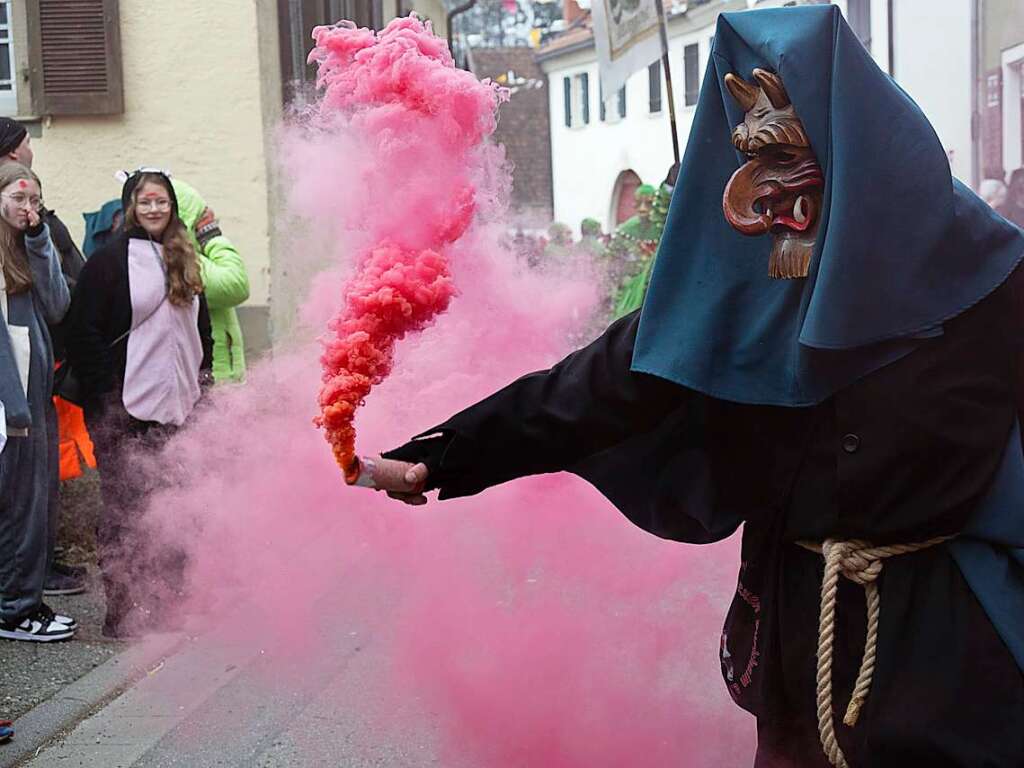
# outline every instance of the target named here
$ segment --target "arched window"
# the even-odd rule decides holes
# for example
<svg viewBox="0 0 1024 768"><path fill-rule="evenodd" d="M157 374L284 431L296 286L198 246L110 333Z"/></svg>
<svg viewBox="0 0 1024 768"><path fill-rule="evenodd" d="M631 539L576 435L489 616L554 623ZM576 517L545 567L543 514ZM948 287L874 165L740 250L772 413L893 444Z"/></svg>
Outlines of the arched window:
<svg viewBox="0 0 1024 768"><path fill-rule="evenodd" d="M619 174L614 185L611 202L611 217L613 228L635 215L635 192L641 184L641 179L633 170L627 169Z"/></svg>

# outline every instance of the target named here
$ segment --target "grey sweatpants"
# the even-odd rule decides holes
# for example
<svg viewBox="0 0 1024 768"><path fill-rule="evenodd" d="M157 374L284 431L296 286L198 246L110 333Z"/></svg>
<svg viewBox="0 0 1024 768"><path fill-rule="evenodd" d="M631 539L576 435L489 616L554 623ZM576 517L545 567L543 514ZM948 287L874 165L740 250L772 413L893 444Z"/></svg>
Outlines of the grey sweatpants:
<svg viewBox="0 0 1024 768"><path fill-rule="evenodd" d="M27 437L8 437L7 443L0 455L0 622L19 621L36 610L42 601L42 592L55 545L57 504L51 503L54 491L50 485L59 483L59 452L56 414L51 400L47 398L42 403L32 403L33 423L42 427L32 427Z"/></svg>

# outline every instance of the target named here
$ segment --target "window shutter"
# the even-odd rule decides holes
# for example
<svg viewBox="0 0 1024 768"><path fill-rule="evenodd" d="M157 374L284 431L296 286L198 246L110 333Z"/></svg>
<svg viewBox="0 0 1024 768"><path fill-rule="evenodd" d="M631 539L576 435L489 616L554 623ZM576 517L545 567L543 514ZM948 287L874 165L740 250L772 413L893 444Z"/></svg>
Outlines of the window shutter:
<svg viewBox="0 0 1024 768"><path fill-rule="evenodd" d="M602 122L606 121L606 111L605 98L603 88L603 81L599 79L599 120Z"/></svg>
<svg viewBox="0 0 1024 768"><path fill-rule="evenodd" d="M589 77L588 73L580 74L581 82L582 116L582 121L584 125L589 124L590 120L589 91Z"/></svg>
<svg viewBox="0 0 1024 768"><path fill-rule="evenodd" d="M572 127L572 93L571 80L568 76L563 78L564 102L564 123L566 127Z"/></svg>
<svg viewBox="0 0 1024 768"><path fill-rule="evenodd" d="M618 93L618 113L620 118L625 118L626 114L626 86L623 84Z"/></svg>
<svg viewBox="0 0 1024 768"><path fill-rule="evenodd" d="M655 113L660 112L662 108L661 103L661 61L653 63L649 67L649 113Z"/></svg>
<svg viewBox="0 0 1024 768"><path fill-rule="evenodd" d="M869 52L871 51L871 11L870 0L849 0L847 5L848 23L858 38Z"/></svg>
<svg viewBox="0 0 1024 768"><path fill-rule="evenodd" d="M118 0L39 0L29 4L30 47L33 51L33 97L39 113L51 115L97 115L123 113L124 104Z"/></svg>
<svg viewBox="0 0 1024 768"><path fill-rule="evenodd" d="M698 44L685 45L684 52L684 105L691 106L697 104L699 93L699 76L698 53Z"/></svg>

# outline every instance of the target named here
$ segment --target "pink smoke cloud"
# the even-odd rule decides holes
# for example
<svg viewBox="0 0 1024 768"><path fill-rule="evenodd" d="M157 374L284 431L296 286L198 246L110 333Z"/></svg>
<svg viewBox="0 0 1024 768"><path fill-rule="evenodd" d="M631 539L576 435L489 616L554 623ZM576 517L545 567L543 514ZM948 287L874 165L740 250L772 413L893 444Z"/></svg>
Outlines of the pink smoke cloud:
<svg viewBox="0 0 1024 768"><path fill-rule="evenodd" d="M321 630L355 625L381 643L388 667L372 682L383 700L371 717L397 735L428 723L436 730L438 758L442 766L711 768L748 763L753 751L752 721L729 702L716 659L721 623L739 564L735 540L700 549L659 540L635 528L584 482L562 474L525 479L467 498L411 510L367 490L346 488L312 423L320 379L318 331L339 308L366 295L359 278L376 270L378 282L396 264L412 270L439 236L437 227L416 217L416 210L449 210L465 189L473 189L475 219L444 246L443 263L426 282L443 279L459 290L444 313L390 349L390 375L381 379L355 418L365 452L392 447L528 371L545 368L567 353L603 298L589 271L572 261L540 271L528 268L498 244L508 180L500 150L481 142L491 128L482 109L457 107L481 94L462 72L451 104L440 97L441 77L417 67L418 56L444 60L445 46L410 19L396 22L393 48L382 48L366 30L319 40L340 62L366 56L381 77L359 79L326 91L318 119L297 124L283 133L283 176L288 191L289 251L279 257L309 276L296 333L251 370L246 387L215 391L212 401L170 445L160 468L176 481L152 501L154 535L187 551L191 597L184 610L199 622L243 604L247 611L236 629L296 658L318 655ZM360 98L378 104L413 93L424 110L395 118L402 131L386 137L374 122L396 115L387 104L361 120L334 118L331 109L359 114ZM455 135L477 147L456 160L444 149ZM338 84L350 70L340 66L329 83ZM282 681L266 680L268 697ZM422 118L433 110L443 110L437 121Z"/></svg>

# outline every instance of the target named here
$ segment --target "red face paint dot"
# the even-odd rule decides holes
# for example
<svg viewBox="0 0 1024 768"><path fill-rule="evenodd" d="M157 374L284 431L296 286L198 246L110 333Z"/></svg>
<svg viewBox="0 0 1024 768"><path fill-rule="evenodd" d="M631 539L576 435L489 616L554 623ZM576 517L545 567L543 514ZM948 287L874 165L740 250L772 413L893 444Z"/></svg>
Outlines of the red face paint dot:
<svg viewBox="0 0 1024 768"><path fill-rule="evenodd" d="M25 180L19 180L19 186L22 190L23 189L27 188L28 184Z"/></svg>

